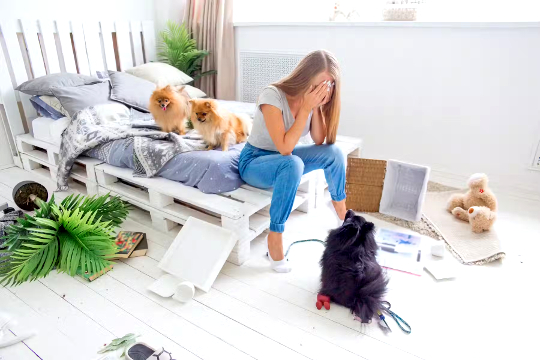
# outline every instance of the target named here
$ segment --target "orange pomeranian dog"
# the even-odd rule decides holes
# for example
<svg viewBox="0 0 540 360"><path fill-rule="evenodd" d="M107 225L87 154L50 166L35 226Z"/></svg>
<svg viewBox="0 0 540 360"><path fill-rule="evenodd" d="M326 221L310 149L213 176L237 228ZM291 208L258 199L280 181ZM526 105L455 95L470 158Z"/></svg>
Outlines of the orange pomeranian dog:
<svg viewBox="0 0 540 360"><path fill-rule="evenodd" d="M189 106L188 101L189 97L184 90L184 86L178 87L168 85L165 87L159 88L154 91L150 99L149 109L153 116L155 121L161 128L165 132L177 131L181 135L185 134L186 123L189 110Z"/></svg>
<svg viewBox="0 0 540 360"><path fill-rule="evenodd" d="M191 121L195 130L199 132L208 145L208 151L221 145L223 151L228 151L229 145L245 142L251 130L252 124L252 120L245 114L240 115L234 114L220 107L216 101L211 99L193 99L189 101L191 105Z"/></svg>

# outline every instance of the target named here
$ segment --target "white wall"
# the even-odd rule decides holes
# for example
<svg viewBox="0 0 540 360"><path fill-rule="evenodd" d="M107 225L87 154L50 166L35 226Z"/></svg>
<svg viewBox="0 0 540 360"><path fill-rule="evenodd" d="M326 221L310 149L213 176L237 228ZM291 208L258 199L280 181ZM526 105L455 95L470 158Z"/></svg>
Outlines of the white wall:
<svg viewBox="0 0 540 360"><path fill-rule="evenodd" d="M181 23L183 20L185 5L185 0L154 0L155 14L155 24L156 32L163 30L166 26L167 21L170 20L177 23Z"/></svg>
<svg viewBox="0 0 540 360"><path fill-rule="evenodd" d="M534 150L540 138L540 28L455 27L377 26L236 26L236 51L247 50L305 52L321 48L332 51L340 61L342 69L342 113L339 133L364 138L364 157L387 159L392 158L431 166L435 176L458 180L458 185L473 172L486 172L495 187L523 194L534 194L540 198L540 173L526 169L531 165Z"/></svg>
<svg viewBox="0 0 540 360"><path fill-rule="evenodd" d="M90 1L72 0L0 0L0 21L4 20L25 18L30 19L58 19L69 18L69 20L152 20L154 16L154 0L94 0Z"/></svg>

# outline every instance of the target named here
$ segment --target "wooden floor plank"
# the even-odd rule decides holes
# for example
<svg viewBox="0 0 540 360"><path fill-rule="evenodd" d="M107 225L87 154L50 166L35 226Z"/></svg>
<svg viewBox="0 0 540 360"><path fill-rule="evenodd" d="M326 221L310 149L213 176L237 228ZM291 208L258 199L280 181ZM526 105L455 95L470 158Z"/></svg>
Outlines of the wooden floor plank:
<svg viewBox="0 0 540 360"><path fill-rule="evenodd" d="M330 356L335 356L341 359L355 359L362 358L329 342L323 341L310 333L299 329L256 309L249 305L217 290L213 290L206 294L199 293L195 300L239 322L285 346L294 350L312 359L326 359ZM133 258L124 260L125 263L136 268L150 277L154 279L158 278L162 273L157 267L157 262L147 257Z"/></svg>
<svg viewBox="0 0 540 360"><path fill-rule="evenodd" d="M146 290L153 281L163 273L157 268L157 262L147 257L125 259L126 264L118 264L113 272L108 275L113 277L168 309L224 341L257 359L273 359L277 358L296 359L305 359L307 358L260 334L245 326L196 301L191 301L184 304L170 298L163 298ZM143 271L152 273L155 277L146 274L128 265L136 262L140 265L142 261L146 261L147 265ZM153 268L158 270L148 271Z"/></svg>
<svg viewBox="0 0 540 360"><path fill-rule="evenodd" d="M155 301L133 289L128 285L115 279L111 275L119 272L123 264L118 263L113 271L88 284L89 287L134 316L139 320L176 342L181 342L186 349L203 359L222 359L226 358L237 359L250 359L248 355L231 346L227 343L181 317ZM135 282L139 281L136 275L130 274Z"/></svg>
<svg viewBox="0 0 540 360"><path fill-rule="evenodd" d="M6 288L42 316L49 320L80 349L86 353L96 354L98 350L115 337L111 332L104 328L57 295L40 282L35 281L24 283L16 287Z"/></svg>
<svg viewBox="0 0 540 360"><path fill-rule="evenodd" d="M4 348L0 348L0 360L39 360L36 354L23 343L22 342ZM2 339L6 339L7 340L15 337L16 336L10 333L5 335Z"/></svg>
<svg viewBox="0 0 540 360"><path fill-rule="evenodd" d="M15 333L26 331L35 331L36 335L26 340L27 347L23 344L19 344L6 348L0 349L0 359L4 360L33 359L38 359L28 348L29 347L43 359L73 360L73 354L79 353L81 359L90 359L95 353L86 351L78 346L70 339L58 330L55 322L41 315L11 292L6 288L0 286L0 308L2 312L8 314L15 319L16 323L12 328ZM63 351L58 351L60 344ZM21 356L16 358L15 354Z"/></svg>
<svg viewBox="0 0 540 360"><path fill-rule="evenodd" d="M129 333L133 333L141 336L137 341L142 341L156 348L163 347L168 351L173 353L175 357L183 359L199 359L195 355L189 352L178 343L165 336L136 318L120 306L114 304L87 286L89 283L79 277L80 281L65 274L61 274L53 271L50 275L40 281L51 290L103 327L109 330L117 338L121 337Z"/></svg>
<svg viewBox="0 0 540 360"><path fill-rule="evenodd" d="M258 289L221 273L214 284L215 288L287 323L309 332L321 339L325 340L363 357L370 360L383 359L418 359L416 357L372 338L312 313L304 309Z"/></svg>
<svg viewBox="0 0 540 360"><path fill-rule="evenodd" d="M351 359L363 359L361 357L330 343L320 339L307 332L290 325L270 315L213 288L210 292L198 295L196 299L203 304L245 325L283 345L300 353L311 359L318 360L326 360L334 358L342 360Z"/></svg>
<svg viewBox="0 0 540 360"><path fill-rule="evenodd" d="M317 292L319 287L320 269L317 259L321 257L324 248L317 243L303 244L293 250L291 257L295 265L295 271L283 276L266 271L268 264L264 254L266 249L259 238L251 245L252 256L243 266L239 267L226 263L221 272L250 286L266 292L283 300L300 307L312 313L342 325L359 333L380 341L409 353L418 353L419 348L423 349L422 354L427 349L418 338L412 338L403 332L397 332L390 337L374 322L369 325L362 325L351 317L349 309L339 306L333 306L330 311L316 309L314 305ZM420 309L415 312L399 312L406 318L410 318L412 313L417 314ZM402 273L393 273L394 276L400 276ZM397 282L391 282L389 288Z"/></svg>

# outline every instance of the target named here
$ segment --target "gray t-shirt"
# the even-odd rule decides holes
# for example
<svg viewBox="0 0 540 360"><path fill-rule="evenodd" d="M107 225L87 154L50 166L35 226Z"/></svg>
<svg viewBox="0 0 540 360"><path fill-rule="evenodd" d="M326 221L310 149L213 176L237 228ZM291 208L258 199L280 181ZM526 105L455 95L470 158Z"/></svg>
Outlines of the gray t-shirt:
<svg viewBox="0 0 540 360"><path fill-rule="evenodd" d="M295 120L289 106L285 93L276 87L270 85L263 90L259 96L257 106L254 117L252 130L248 139L248 143L261 149L273 151L278 151L270 136L266 126L265 120L261 110L260 105L267 104L277 107L281 110L285 127L285 131L287 131L291 128L295 121ZM310 113L302 134L303 137L309 133L312 113Z"/></svg>

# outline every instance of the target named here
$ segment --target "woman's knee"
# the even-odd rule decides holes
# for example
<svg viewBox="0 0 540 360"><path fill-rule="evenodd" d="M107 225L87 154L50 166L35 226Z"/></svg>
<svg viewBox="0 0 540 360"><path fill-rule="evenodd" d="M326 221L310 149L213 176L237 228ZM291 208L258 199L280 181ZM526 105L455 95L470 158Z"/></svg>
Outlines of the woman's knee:
<svg viewBox="0 0 540 360"><path fill-rule="evenodd" d="M301 158L295 155L286 155L288 156L284 156L283 167L291 176L293 179L297 179L299 180L303 174L304 170L304 164Z"/></svg>
<svg viewBox="0 0 540 360"><path fill-rule="evenodd" d="M331 144L329 145L325 145L324 151L325 153L325 158L326 158L328 162L342 164L346 163L345 162L345 158L343 153L341 149L335 144Z"/></svg>

